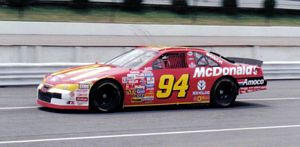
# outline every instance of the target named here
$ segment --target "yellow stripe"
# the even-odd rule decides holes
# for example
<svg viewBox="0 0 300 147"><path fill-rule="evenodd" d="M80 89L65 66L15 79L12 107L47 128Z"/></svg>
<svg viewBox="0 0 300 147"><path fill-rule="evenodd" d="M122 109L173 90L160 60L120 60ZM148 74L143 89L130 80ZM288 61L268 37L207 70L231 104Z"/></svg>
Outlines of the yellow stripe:
<svg viewBox="0 0 300 147"><path fill-rule="evenodd" d="M175 103L171 103L157 104L147 104L133 105L125 105L122 107L132 107L147 106L157 106L172 105L180 105L195 104L205 104L209 103L209 101L206 101L202 102L187 102Z"/></svg>
<svg viewBox="0 0 300 147"><path fill-rule="evenodd" d="M92 69L100 66L96 65L86 65L88 66L84 66L80 67L81 66L78 67L67 69L62 70L54 73L52 74L53 76L61 74L68 73L68 75L70 71L71 73L72 74L83 71L83 69Z"/></svg>
<svg viewBox="0 0 300 147"><path fill-rule="evenodd" d="M65 90L72 91L72 92L78 89L79 88L79 84L59 84L54 87L55 88Z"/></svg>

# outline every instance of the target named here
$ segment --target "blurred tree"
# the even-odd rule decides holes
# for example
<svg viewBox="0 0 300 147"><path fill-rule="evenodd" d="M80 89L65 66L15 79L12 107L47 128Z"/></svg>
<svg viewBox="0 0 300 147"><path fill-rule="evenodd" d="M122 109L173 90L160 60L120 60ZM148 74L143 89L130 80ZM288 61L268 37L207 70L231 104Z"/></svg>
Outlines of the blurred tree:
<svg viewBox="0 0 300 147"><path fill-rule="evenodd" d="M89 4L89 0L72 0L72 5L71 3L72 8L79 9L87 9Z"/></svg>
<svg viewBox="0 0 300 147"><path fill-rule="evenodd" d="M138 11L142 9L142 4L143 0L124 0L123 5L125 10L132 11Z"/></svg>
<svg viewBox="0 0 300 147"><path fill-rule="evenodd" d="M188 4L186 0L172 0L172 10L177 13L181 14L185 14L188 13Z"/></svg>
<svg viewBox="0 0 300 147"><path fill-rule="evenodd" d="M7 5L11 7L19 9L18 10L18 15L20 18L24 17L24 13L25 7L34 2L36 0L7 0L5 1Z"/></svg>
<svg viewBox="0 0 300 147"><path fill-rule="evenodd" d="M6 4L7 2L8 6L15 7L24 7L29 4L31 0L6 0Z"/></svg>
<svg viewBox="0 0 300 147"><path fill-rule="evenodd" d="M264 13L266 17L270 17L274 16L275 12L276 0L264 0L264 4L263 2L264 8Z"/></svg>
<svg viewBox="0 0 300 147"><path fill-rule="evenodd" d="M223 0L222 4L224 12L227 14L233 15L237 13L237 11L238 5L237 0Z"/></svg>

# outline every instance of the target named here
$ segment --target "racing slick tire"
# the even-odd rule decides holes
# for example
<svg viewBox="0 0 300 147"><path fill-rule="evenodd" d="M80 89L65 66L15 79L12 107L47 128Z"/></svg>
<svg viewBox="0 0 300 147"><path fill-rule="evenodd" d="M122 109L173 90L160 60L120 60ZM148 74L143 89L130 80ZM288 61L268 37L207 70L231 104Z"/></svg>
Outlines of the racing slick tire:
<svg viewBox="0 0 300 147"><path fill-rule="evenodd" d="M210 104L215 107L228 107L233 105L237 96L238 92L238 87L236 83L235 83L233 79L226 77L225 77L216 81L213 87L212 87L210 99Z"/></svg>
<svg viewBox="0 0 300 147"><path fill-rule="evenodd" d="M105 112L111 112L115 111L121 107L122 97L122 89L117 82L115 82L111 80L102 80L94 85L91 90L90 93L90 109L100 111L98 110Z"/></svg>

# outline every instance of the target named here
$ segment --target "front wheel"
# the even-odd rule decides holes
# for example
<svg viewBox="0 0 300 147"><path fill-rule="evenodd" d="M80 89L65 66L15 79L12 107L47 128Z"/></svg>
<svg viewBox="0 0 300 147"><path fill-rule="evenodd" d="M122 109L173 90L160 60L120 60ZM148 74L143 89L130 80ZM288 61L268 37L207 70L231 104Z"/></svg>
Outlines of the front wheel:
<svg viewBox="0 0 300 147"><path fill-rule="evenodd" d="M212 106L219 107L228 107L234 104L237 94L238 89L237 85L232 79L228 78L221 78L215 83L211 91L211 95L210 102Z"/></svg>
<svg viewBox="0 0 300 147"><path fill-rule="evenodd" d="M106 112L116 111L114 110L118 109L121 105L122 96L121 93L121 89L116 82L108 80L104 80L95 84L91 90L90 97L90 105L92 110L98 110Z"/></svg>

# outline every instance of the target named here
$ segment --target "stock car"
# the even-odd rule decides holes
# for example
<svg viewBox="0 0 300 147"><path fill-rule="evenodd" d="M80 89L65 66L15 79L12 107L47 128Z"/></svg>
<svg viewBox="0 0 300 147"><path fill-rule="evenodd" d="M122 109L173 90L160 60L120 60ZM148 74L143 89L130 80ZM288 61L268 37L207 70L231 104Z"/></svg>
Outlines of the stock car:
<svg viewBox="0 0 300 147"><path fill-rule="evenodd" d="M94 64L70 68L53 73L44 77L42 82L38 87L38 96L37 103L42 106L57 109L71 109L84 110L93 109L103 111L113 111L120 108L144 106L172 105L206 103L216 107L227 107L234 104L237 95L266 89L267 82L264 78L261 66L263 62L255 59L237 58L226 58L216 53L207 51L199 48L179 47L154 48L148 47L140 47L128 51L103 64Z"/></svg>

